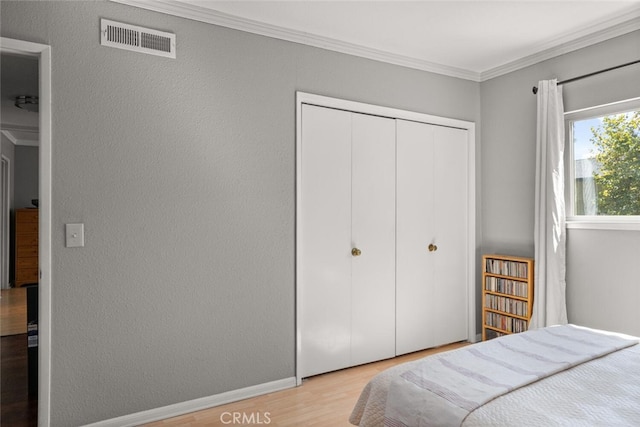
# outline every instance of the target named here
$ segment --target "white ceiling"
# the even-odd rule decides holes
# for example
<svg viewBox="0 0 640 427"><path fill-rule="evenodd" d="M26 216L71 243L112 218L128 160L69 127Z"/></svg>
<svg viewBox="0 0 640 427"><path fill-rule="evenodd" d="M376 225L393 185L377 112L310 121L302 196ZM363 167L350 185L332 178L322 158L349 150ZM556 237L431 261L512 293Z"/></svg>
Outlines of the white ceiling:
<svg viewBox="0 0 640 427"><path fill-rule="evenodd" d="M344 1L310 0L256 0L252 1L182 0L111 0L121 3L232 28L447 75L478 81L482 81L549 58L623 34L640 29L640 0L614 1L605 0L541 1L525 1L513 0L491 1L478 0L462 1L395 0L387 1L354 0ZM38 139L38 115L20 110L13 106L15 96L37 94L37 60L2 54L0 116L3 134L17 144L35 145Z"/></svg>
<svg viewBox="0 0 640 427"><path fill-rule="evenodd" d="M477 81L482 81L557 55L635 30L640 28L640 1L592 1L520 1L516 0L488 1L479 0L463 1L394 0L388 1L353 0L349 1L296 0L275 1L271 0L237 1L197 0L158 0L151 2L140 0L112 0L123 3L224 26L435 72Z"/></svg>
<svg viewBox="0 0 640 427"><path fill-rule="evenodd" d="M3 53L0 58L0 131L16 145L22 145L33 146L38 145L39 133L39 114L16 108L15 103L15 96L38 96L38 60L34 57L20 56Z"/></svg>

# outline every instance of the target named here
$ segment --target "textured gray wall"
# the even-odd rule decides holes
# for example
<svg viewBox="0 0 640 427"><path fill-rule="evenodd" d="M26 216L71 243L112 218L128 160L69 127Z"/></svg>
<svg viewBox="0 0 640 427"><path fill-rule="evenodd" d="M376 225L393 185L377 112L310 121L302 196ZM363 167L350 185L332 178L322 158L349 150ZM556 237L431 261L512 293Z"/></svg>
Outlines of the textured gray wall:
<svg viewBox="0 0 640 427"><path fill-rule="evenodd" d="M39 198L39 147L17 146L15 148L14 179L14 186L15 204L16 208L32 207L31 200Z"/></svg>
<svg viewBox="0 0 640 427"><path fill-rule="evenodd" d="M294 298L295 90L299 90L477 122L480 116L479 84L473 83L150 12L114 3L96 2L1 2L1 35L52 45L53 137L52 254L52 422L54 426L79 425L294 376L295 345ZM177 60L173 60L99 46L99 21L101 17L177 33ZM86 248L64 249L64 223L85 222Z"/></svg>
<svg viewBox="0 0 640 427"><path fill-rule="evenodd" d="M482 137L482 251L488 252L510 253L527 256L533 256L535 150L536 138L536 98L530 90L539 80L555 78L562 80L636 60L640 57L640 30L632 33L567 54L485 82L481 83ZM640 315L637 310L638 294L637 276L640 272L637 258L640 253L640 231L601 231L572 229L568 231L567 254L567 299L569 322L587 326L610 329L640 335ZM640 96L640 66L636 65L568 84L563 87L565 112Z"/></svg>

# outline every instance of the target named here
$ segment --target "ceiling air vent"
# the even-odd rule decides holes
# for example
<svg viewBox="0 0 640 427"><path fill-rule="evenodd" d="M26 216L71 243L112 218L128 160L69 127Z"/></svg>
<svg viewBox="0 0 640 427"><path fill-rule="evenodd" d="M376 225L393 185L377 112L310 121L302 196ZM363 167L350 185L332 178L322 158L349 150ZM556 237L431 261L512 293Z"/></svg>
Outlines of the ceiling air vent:
<svg viewBox="0 0 640 427"><path fill-rule="evenodd" d="M176 38L175 34L140 27L112 21L105 19L101 19L101 45L172 58L176 58L175 48L176 46Z"/></svg>

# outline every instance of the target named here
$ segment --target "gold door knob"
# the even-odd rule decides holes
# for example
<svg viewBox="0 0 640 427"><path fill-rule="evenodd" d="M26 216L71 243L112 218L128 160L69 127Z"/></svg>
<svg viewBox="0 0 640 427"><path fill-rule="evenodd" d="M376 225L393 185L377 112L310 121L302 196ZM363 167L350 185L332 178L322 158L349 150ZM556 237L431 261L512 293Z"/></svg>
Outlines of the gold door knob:
<svg viewBox="0 0 640 427"><path fill-rule="evenodd" d="M437 251L438 247L437 246L433 244L429 244L428 248L429 252L432 252Z"/></svg>
<svg viewBox="0 0 640 427"><path fill-rule="evenodd" d="M352 256L360 256L361 254L361 250L357 248L353 248L351 252Z"/></svg>

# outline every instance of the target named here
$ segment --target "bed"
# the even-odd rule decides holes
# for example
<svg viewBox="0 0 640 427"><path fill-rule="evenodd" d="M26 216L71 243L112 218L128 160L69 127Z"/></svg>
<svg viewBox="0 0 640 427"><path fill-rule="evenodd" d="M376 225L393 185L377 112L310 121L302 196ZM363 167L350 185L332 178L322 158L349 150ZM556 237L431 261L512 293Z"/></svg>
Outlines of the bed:
<svg viewBox="0 0 640 427"><path fill-rule="evenodd" d="M349 422L362 427L387 426L392 427L411 426L582 426L640 426L640 346L638 338L570 325L561 325L505 336L393 367L377 375L364 388L353 410Z"/></svg>

